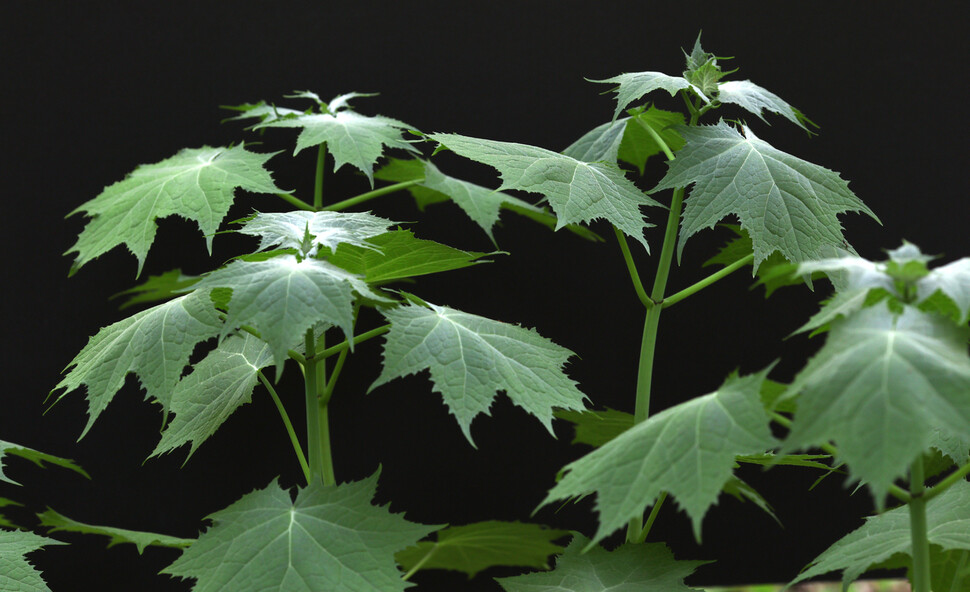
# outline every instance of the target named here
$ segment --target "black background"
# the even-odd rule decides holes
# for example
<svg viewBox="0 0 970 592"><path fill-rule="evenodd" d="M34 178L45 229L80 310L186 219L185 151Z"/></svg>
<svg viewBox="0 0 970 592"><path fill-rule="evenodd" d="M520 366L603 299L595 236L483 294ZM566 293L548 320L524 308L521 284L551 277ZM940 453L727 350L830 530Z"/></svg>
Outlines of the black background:
<svg viewBox="0 0 970 592"><path fill-rule="evenodd" d="M603 3L563 2L159 3L4 2L0 11L4 270L3 403L0 438L75 459L95 477L89 482L60 469L39 470L14 459L6 471L25 486L1 491L41 511L45 505L83 521L194 537L205 516L278 476L287 487L301 478L275 408L262 390L182 467L184 451L142 463L157 441L160 415L142 399L133 377L83 440L75 444L85 420L84 396L76 391L45 414L43 401L64 367L99 328L124 317L107 297L134 283L135 259L117 248L67 279L71 248L84 218L63 216L138 165L167 158L182 148L252 140L237 124L220 124L219 105L278 99L295 89L313 89L325 99L349 91L382 93L353 103L361 113L393 116L416 127L561 149L612 115L614 98L584 80L649 69L677 74L699 28L707 51L736 57L737 79L751 79L798 107L822 127L811 140L780 117L769 115L770 126L741 112L758 136L780 149L840 172L884 224L856 215L843 216L847 237L862 255L873 259L907 239L948 259L968 255L965 147L968 49L960 3ZM359 480L382 466L378 499L417 522L458 524L485 519L528 519L561 466L586 450L569 446L570 430L557 423L558 441L503 396L472 427L477 450L466 442L424 373L363 394L379 371L379 339L349 358L331 408L337 479ZM480 267L424 279L410 289L432 302L528 326L578 353L567 370L595 405L631 410L642 315L608 226L592 226L611 241L595 245L506 214L495 238L508 255ZM835 477L808 493L816 474L782 468L742 474L773 503L784 529L751 505L724 498L704 519L704 545L694 544L686 517L669 504L651 538L668 542L679 559L717 559L689 581L697 585L786 580L838 537L859 525L872 503L864 491L851 497ZM653 410L714 390L732 369L753 373L780 357L772 378L789 380L819 344L802 336L783 339L807 319L825 290L788 289L766 301L743 272L663 314ZM79 544L32 554L54 590L175 590L189 587L156 574L176 553L151 549L139 558L130 545L104 550L103 539L64 537ZM163 220L144 274L180 267L189 274L207 271L252 243L220 236L211 258L192 224ZM414 223L417 235L472 250L492 250L486 236L450 204L419 213L403 193L371 203L380 216ZM704 276L699 266L727 237L710 230L692 239L671 279L671 292ZM279 186L307 195L312 184L312 150L294 159L282 154L269 162ZM596 528L590 501L538 513L534 520L590 533ZM442 574L417 575L418 590L496 590L496 585ZM348 168L328 177L327 200L335 201L368 190L366 180ZM444 154L439 163L445 172L495 186L494 171ZM252 209L286 209L271 197L242 195L229 215L237 218ZM300 420L300 384L283 378L283 396ZM267 133L267 150L287 149L296 132ZM641 186L649 187L664 171L662 166L649 170ZM659 253L661 230L649 228L647 238ZM636 250L647 278L655 260ZM644 213L660 225L660 209Z"/></svg>

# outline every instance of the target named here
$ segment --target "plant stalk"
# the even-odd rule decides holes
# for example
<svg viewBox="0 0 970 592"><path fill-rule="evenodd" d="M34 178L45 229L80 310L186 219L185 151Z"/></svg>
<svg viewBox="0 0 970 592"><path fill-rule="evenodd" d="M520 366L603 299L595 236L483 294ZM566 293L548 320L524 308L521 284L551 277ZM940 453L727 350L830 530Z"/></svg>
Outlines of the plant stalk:
<svg viewBox="0 0 970 592"><path fill-rule="evenodd" d="M307 354L306 359L306 364L304 368L305 396L309 466L312 479L319 475L326 485L334 485L332 462L329 439L328 413L325 406L320 406L319 387L319 382L322 372L323 361L314 354ZM305 337L306 352L315 352L316 344L313 328L307 330Z"/></svg>
<svg viewBox="0 0 970 592"><path fill-rule="evenodd" d="M319 144L314 183L314 195L313 210L320 210L323 205L323 186L327 148L326 142Z"/></svg>
<svg viewBox="0 0 970 592"><path fill-rule="evenodd" d="M910 489L911 499L909 506L913 566L912 577L913 592L930 592L930 560L926 508L926 500L924 496L924 469L922 455L913 462L910 472Z"/></svg>
<svg viewBox="0 0 970 592"><path fill-rule="evenodd" d="M311 473L301 445L288 415L276 391L261 370L257 370L257 376L261 382L270 394L281 416L283 422L295 451L306 481L309 485L311 478Z"/></svg>
<svg viewBox="0 0 970 592"><path fill-rule="evenodd" d="M724 278L741 268L752 263L754 256L755 255L751 254L723 268L694 284L664 299L662 306L667 308L696 293L719 280Z"/></svg>
<svg viewBox="0 0 970 592"><path fill-rule="evenodd" d="M406 188L423 182L425 178L421 178L394 184L379 188L342 201L331 204L322 209L329 211L340 211L353 206L384 195L402 190Z"/></svg>
<svg viewBox="0 0 970 592"><path fill-rule="evenodd" d="M310 205L296 197L291 194L285 193L276 193L275 195L290 204L299 209L309 211L314 211L314 207Z"/></svg>

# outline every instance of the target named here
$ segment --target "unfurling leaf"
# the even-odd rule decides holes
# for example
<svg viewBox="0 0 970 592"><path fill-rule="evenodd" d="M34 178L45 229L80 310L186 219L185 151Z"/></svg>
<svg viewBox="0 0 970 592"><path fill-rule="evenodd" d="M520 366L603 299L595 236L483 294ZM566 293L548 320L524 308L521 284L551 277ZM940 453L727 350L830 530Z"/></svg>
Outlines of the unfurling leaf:
<svg viewBox="0 0 970 592"><path fill-rule="evenodd" d="M806 579L834 571L843 570L843 581L845 585L855 580L872 566L884 562L897 553L912 555L912 539L908 506L902 506L879 515L867 518L864 525L842 538L813 560L811 564L791 582L789 586ZM960 481L926 504L927 537L929 542L946 550L953 549L970 550L970 483Z"/></svg>
<svg viewBox="0 0 970 592"><path fill-rule="evenodd" d="M193 592L213 592L217 591L252 592L271 590L311 592L391 592L404 590L411 585L402 580L394 556L438 527L431 525L416 524L371 503L377 484L377 473L362 481L326 487L318 479L297 492L295 503L288 492L275 483L246 495L230 506L211 515L213 526L203 533L164 573L184 578L196 578Z"/></svg>
<svg viewBox="0 0 970 592"><path fill-rule="evenodd" d="M653 225L646 223L640 210L641 205L660 206L657 202L649 198L624 176L620 169L605 163L589 163L541 148L520 144L474 138L452 134L432 134L428 137L462 156L496 168L502 177L502 184L498 190L510 189L527 191L545 196L558 218L556 229L575 223L585 223L602 217L649 249L643 234L644 228Z"/></svg>
<svg viewBox="0 0 970 592"><path fill-rule="evenodd" d="M274 361L268 343L247 334L229 336L202 360L194 365L193 371L176 385L172 395L170 411L175 414L174 419L167 425L157 446L150 456L156 456L190 442L189 458L202 442L212 435L238 407L250 401L253 390L258 380L257 372Z"/></svg>
<svg viewBox="0 0 970 592"><path fill-rule="evenodd" d="M395 222L367 213L353 213L322 211L312 212L303 210L281 213L257 213L245 221L238 232L248 235L260 237L259 251L276 248L281 249L301 249L307 232L312 236L312 248L305 250L303 254L308 257L315 257L320 246L335 251L340 244L349 244L367 248L375 248L368 240L387 231Z"/></svg>
<svg viewBox="0 0 970 592"><path fill-rule="evenodd" d="M42 467L45 463L59 466L73 471L85 477L90 478L86 471L85 471L72 460L45 453L20 445L0 440L0 480L15 485L20 484L5 475L4 470L4 461L7 456L16 456L30 461ZM4 505L0 503L0 508Z"/></svg>
<svg viewBox="0 0 970 592"><path fill-rule="evenodd" d="M254 327L269 345L278 368L283 365L295 338L320 322L330 323L340 328L348 338L352 338L354 292L363 297L386 302L386 298L371 290L361 278L323 260L311 259L298 260L294 255L282 255L263 261L237 261L208 275L196 285L197 292L206 293L213 289L230 288L232 292L222 337L243 325Z"/></svg>
<svg viewBox="0 0 970 592"><path fill-rule="evenodd" d="M123 180L106 187L100 195L75 209L71 214L83 211L91 219L80 234L77 242L65 255L76 251L75 270L118 245L125 244L137 258L139 275L156 232L156 219L176 215L197 222L211 254L212 238L232 204L236 187L258 193L280 193L264 165L273 155L249 152L241 146L213 148L205 146L198 149L184 149L174 156L154 164L139 166Z"/></svg>
<svg viewBox="0 0 970 592"><path fill-rule="evenodd" d="M541 507L555 500L577 497L596 492L600 526L593 540L597 542L638 516L666 490L691 517L695 535L699 540L701 522L708 509L715 503L725 484L732 476L736 456L762 453L778 444L771 435L768 416L763 407L760 392L767 370L757 374L740 377L732 374L717 391L667 409L630 428L594 451L564 467L564 477L549 491Z"/></svg>
<svg viewBox="0 0 970 592"><path fill-rule="evenodd" d="M51 592L40 574L28 561L25 555L36 551L47 545L65 544L65 543L24 531L9 531L0 529L0 590L16 592Z"/></svg>
<svg viewBox="0 0 970 592"><path fill-rule="evenodd" d="M494 566L512 566L548 569L548 556L563 552L563 547L552 542L569 534L569 531L549 529L540 525L517 522L488 521L465 525L448 527L437 532L437 541L423 541L397 554L396 559L403 569L444 569L464 572L471 578L481 571Z"/></svg>
<svg viewBox="0 0 970 592"><path fill-rule="evenodd" d="M383 116L367 116L356 113L348 108L347 99L367 94L351 93L334 98L324 112L292 114L284 117L267 118L253 129L272 127L303 128L296 142L295 154L306 148L326 143L327 148L334 158L334 172L347 163L361 170L373 186L373 166L382 155L385 147L400 149L414 153L418 152L413 146L402 138L402 132L414 128L403 122Z"/></svg>
<svg viewBox="0 0 970 592"><path fill-rule="evenodd" d="M536 331L428 303L428 307L408 305L382 311L392 326L384 343L382 373L371 386L371 390L394 379L428 369L433 383L469 441L473 443L470 432L471 421L480 413L489 414L489 406L500 389L517 405L538 418L552 434L552 408L583 409L584 396L561 369L572 352L539 335Z"/></svg>
<svg viewBox="0 0 970 592"><path fill-rule="evenodd" d="M626 544L612 551L607 551L601 547L589 548L588 540L577 534L557 562L555 569L545 573L535 573L496 579L506 592L641 592L653 590L667 592L695 592L682 581L698 567L710 561L676 561L670 550L663 543Z"/></svg>
<svg viewBox="0 0 970 592"><path fill-rule="evenodd" d="M932 431L937 428L945 435L965 435L970 432L970 359L967 353L967 330L956 326L948 320L908 306L897 316L884 304L863 309L846 318L833 321L825 344L794 380L786 396L798 395L798 409L784 446L784 452L833 441L839 449L839 460L846 462L851 476L868 484L879 507L883 504L888 489L895 479L904 475L916 457L930 448Z"/></svg>
<svg viewBox="0 0 970 592"><path fill-rule="evenodd" d="M183 549L188 547L196 540L176 537L162 534L111 527L87 524L73 520L60 514L49 507L44 513L37 515L40 519L40 525L49 529L48 533L62 531L105 536L109 537L108 548L121 544L134 544L139 554L143 553L145 548L149 546L156 546Z"/></svg>
<svg viewBox="0 0 970 592"><path fill-rule="evenodd" d="M170 403L172 390L178 382L196 345L219 334L224 329L218 314L206 292L193 292L145 310L100 330L73 360L68 367L72 368L54 390L67 389L61 397L85 384L87 389L89 419L81 435L83 437L123 384L128 373L136 374L149 396L159 402L166 412Z"/></svg>
<svg viewBox="0 0 970 592"><path fill-rule="evenodd" d="M618 85L614 90L617 94L617 105L613 117L614 121L622 113L625 108L645 95L656 90L663 90L674 96L680 90L690 88L707 103L711 102L700 88L692 84L685 77L672 76L659 72L651 71L647 72L626 73L603 80L589 80L592 82Z"/></svg>
<svg viewBox="0 0 970 592"><path fill-rule="evenodd" d="M712 227L728 215L735 215L753 240L754 270L773 252L777 251L790 261L798 262L832 256L845 244L837 215L849 211L860 211L877 218L848 188L848 184L837 173L782 152L757 138L746 127L744 136L721 120L717 125L679 128L687 143L670 164L667 174L651 192L694 184L685 203L678 249L681 254L687 240L702 229Z"/></svg>

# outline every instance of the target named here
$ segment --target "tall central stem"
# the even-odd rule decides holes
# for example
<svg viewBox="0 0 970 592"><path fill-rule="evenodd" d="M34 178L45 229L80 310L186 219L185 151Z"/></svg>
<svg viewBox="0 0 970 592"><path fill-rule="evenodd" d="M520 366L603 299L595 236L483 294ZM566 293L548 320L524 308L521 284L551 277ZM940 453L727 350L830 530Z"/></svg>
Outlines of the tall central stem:
<svg viewBox="0 0 970 592"><path fill-rule="evenodd" d="M911 465L910 478L910 493L912 497L909 503L912 555L913 561L913 592L930 592L931 579L930 575L930 560L926 508L924 476L924 469L922 457L920 457Z"/></svg>

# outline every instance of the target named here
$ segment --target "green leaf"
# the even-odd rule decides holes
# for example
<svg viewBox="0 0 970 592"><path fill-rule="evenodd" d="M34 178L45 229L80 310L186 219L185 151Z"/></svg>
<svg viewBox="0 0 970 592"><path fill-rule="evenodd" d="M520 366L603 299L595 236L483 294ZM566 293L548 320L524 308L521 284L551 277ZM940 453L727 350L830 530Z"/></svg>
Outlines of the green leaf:
<svg viewBox="0 0 970 592"><path fill-rule="evenodd" d="M735 104L756 115L765 122L763 111L767 110L781 115L793 123L808 131L803 121L804 117L795 109L776 95L757 85L748 80L730 81L718 84L718 100L722 103L728 103Z"/></svg>
<svg viewBox="0 0 970 592"><path fill-rule="evenodd" d="M634 418L633 414L608 408L604 411L585 410L581 411L567 410L557 410L553 413L556 418L563 419L574 424L575 434L572 444L585 444L595 447L602 446L634 425Z"/></svg>
<svg viewBox="0 0 970 592"><path fill-rule="evenodd" d="M671 151L676 151L682 148L686 142L677 130L677 126L685 123L683 114L661 110L651 106L647 110L639 112L631 119L623 136L618 155L619 159L636 166L640 174L644 174L646 160L652 156L663 152L662 147L645 128L650 128L659 136Z"/></svg>
<svg viewBox="0 0 970 592"><path fill-rule="evenodd" d="M303 111L280 107L261 101L255 104L248 103L235 106L221 106L225 109L239 112L241 114L226 119L226 121L240 120L258 118L259 122L248 127L247 129L253 129L260 123L267 123L281 118L298 116L304 113Z"/></svg>
<svg viewBox="0 0 970 592"><path fill-rule="evenodd" d="M604 123L589 131L562 151L563 155L585 162L597 162L602 161L615 164L619 159L619 149L631 118L626 117Z"/></svg>
<svg viewBox="0 0 970 592"><path fill-rule="evenodd" d="M251 401L251 396L258 379L257 372L270 364L273 360L269 345L247 333L231 336L223 341L201 361L194 365L193 371L176 385L172 394L170 411L176 415L167 426L157 446L150 456L157 456L191 442L188 457L227 420L230 415L240 406Z"/></svg>
<svg viewBox="0 0 970 592"><path fill-rule="evenodd" d="M601 80L590 80L590 82L611 84L618 85L613 89L617 94L617 106L613 115L614 120L622 113L627 106L647 94L656 90L664 90L672 96L681 90L689 88L695 92L706 104L710 102L701 89L679 76L670 76L660 72L648 71L650 72L627 73Z"/></svg>
<svg viewBox="0 0 970 592"><path fill-rule="evenodd" d="M474 138L452 134L432 134L428 137L460 155L495 168L500 172L503 181L499 189L516 189L545 195L558 218L556 230L573 223L584 223L595 219L604 218L649 249L643 234L644 228L653 225L646 223L640 210L641 205L661 205L645 195L614 166L604 163L588 163L544 149L527 145Z"/></svg>
<svg viewBox="0 0 970 592"><path fill-rule="evenodd" d="M281 368L294 341L308 329L321 322L330 323L340 328L349 339L353 337L353 293L378 301L388 300L372 291L362 279L326 261L314 259L299 259L292 255L281 255L265 261L236 261L210 274L197 284L197 292L207 292L212 289L228 288L233 291L221 337L243 325L254 327L270 346L277 368Z"/></svg>
<svg viewBox="0 0 970 592"><path fill-rule="evenodd" d="M161 534L88 524L76 521L62 515L49 507L44 513L38 515L41 527L49 527L48 534L59 531L98 535L109 537L108 548L121 544L134 544L141 555L147 546L156 546L183 549L189 547L196 540L182 538Z"/></svg>
<svg viewBox="0 0 970 592"><path fill-rule="evenodd" d="M397 562L407 571L414 569L444 569L464 572L471 578L481 571L494 566L510 566L548 569L548 556L563 552L563 547L551 541L568 535L570 531L549 529L540 525L517 522L486 521L466 525L449 527L437 532L437 541L424 541L396 554Z"/></svg>
<svg viewBox="0 0 970 592"><path fill-rule="evenodd" d="M31 448L0 440L0 480L16 485L20 484L5 475L3 470L4 460L8 455L20 457L30 461L39 466L43 466L46 463L59 466L70 470L90 479L89 474L72 460L37 451ZM0 507L8 504L0 503Z"/></svg>
<svg viewBox="0 0 970 592"><path fill-rule="evenodd" d="M165 412L169 408L172 390L179 380L197 344L221 333L223 325L213 304L204 292L193 292L145 310L102 329L94 336L68 366L71 370L53 390L66 389L59 399L84 384L87 388L89 419L81 435L83 437L123 384L128 373L135 373L150 398L157 400Z"/></svg>
<svg viewBox="0 0 970 592"><path fill-rule="evenodd" d="M833 255L833 249L845 246L842 231L837 215L847 211L860 211L877 218L848 188L848 184L834 172L782 152L757 138L746 127L744 136L723 121L714 126L686 127L678 129L687 142L674 161L670 161L668 173L651 192L694 185L685 204L678 253L682 252L687 240L703 228L711 228L726 216L734 214L752 238L755 270L772 252L777 251L794 263Z"/></svg>
<svg viewBox="0 0 970 592"><path fill-rule="evenodd" d="M596 450L564 467L564 476L550 491L540 507L555 500L587 495L596 491L600 526L593 540L597 542L643 513L664 490L672 495L691 518L695 535L699 541L701 521L708 509L715 503L726 482L731 478L736 456L761 453L777 445L769 427L769 418L762 406L760 389L769 368L759 373L742 377L731 375L718 390L667 409L634 426Z"/></svg>
<svg viewBox="0 0 970 592"><path fill-rule="evenodd" d="M799 395L798 409L782 451L791 451L833 441L839 449L840 459L848 464L850 476L868 484L880 509L889 487L895 479L904 475L914 459L929 448L932 429L940 429L945 434L967 434L970 430L970 361L966 347L968 330L957 327L945 319L907 307L897 316L884 305L864 309L848 317L833 322L825 344L793 381L788 393Z"/></svg>
<svg viewBox="0 0 970 592"><path fill-rule="evenodd" d="M111 299L126 296L131 296L118 307L120 311L139 304L160 302L172 299L182 294L199 280L200 276L191 276L182 274L180 269L174 269L158 275L153 275L140 284L112 295Z"/></svg>
<svg viewBox="0 0 970 592"><path fill-rule="evenodd" d="M459 250L434 241L417 239L410 230L396 230L368 239L371 249L345 243L339 246L334 254L328 257L328 261L350 272L362 276L366 282L385 282L393 280L453 270L487 262L481 258L487 256L487 253Z"/></svg>
<svg viewBox="0 0 970 592"><path fill-rule="evenodd" d="M392 326L386 337L383 352L383 371L368 391L394 379L428 369L436 392L440 393L468 440L474 446L470 431L471 422L480 413L489 414L489 408L497 392L502 389L514 403L536 417L552 433L552 408L581 409L585 397L561 369L572 352L539 335L536 331L428 303L428 307L409 305L381 311Z"/></svg>
<svg viewBox="0 0 970 592"><path fill-rule="evenodd" d="M381 116L365 116L348 109L347 99L357 96L368 96L360 93L351 93L333 98L326 113L305 113L261 122L254 129L273 127L303 128L296 142L295 154L306 148L326 143L329 151L334 156L334 172L347 163L362 171L373 186L373 166L382 155L385 147L405 150L414 153L418 152L413 146L402 138L402 130L414 129L410 125L392 118Z"/></svg>
<svg viewBox="0 0 970 592"><path fill-rule="evenodd" d="M896 553L912 554L909 510L906 505L875 516L867 518L864 525L842 538L813 560L811 564L792 581L789 586L809 578L834 571L843 570L843 583L847 584L856 579L872 566L885 561ZM962 480L926 504L928 541L946 550L953 549L970 550L970 484Z"/></svg>
<svg viewBox="0 0 970 592"><path fill-rule="evenodd" d="M27 561L26 554L36 551L47 545L65 544L27 531L9 531L0 529L0 590L15 592L50 592L40 573Z"/></svg>
<svg viewBox="0 0 970 592"><path fill-rule="evenodd" d="M354 213L323 211L293 211L282 213L257 213L245 221L238 232L248 235L260 237L259 252L274 248L283 249L301 249L304 245L304 239L307 232L311 235L313 248L305 250L304 256L313 257L321 246L333 251L341 244L349 244L374 249L368 240L387 231L395 222L367 213Z"/></svg>
<svg viewBox="0 0 970 592"><path fill-rule="evenodd" d="M667 592L689 592L693 590L682 582L699 566L711 562L707 561L676 561L669 549L662 543L626 544L610 552L598 546L591 549L592 543L577 534L557 562L556 568L551 572L535 573L495 579L506 592L641 592L651 590Z"/></svg>
<svg viewBox="0 0 970 592"><path fill-rule="evenodd" d="M139 275L157 230L156 219L176 215L196 222L206 239L207 248L211 254L212 238L233 202L235 189L239 188L257 193L280 193L264 165L274 154L259 154L246 151L242 146L213 148L205 146L198 149L184 149L175 155L158 163L139 166L123 180L106 187L100 195L77 208L70 215L83 211L91 219L80 234L76 244L64 254L77 253L72 273L88 262L120 244L125 244L138 260Z"/></svg>
<svg viewBox="0 0 970 592"><path fill-rule="evenodd" d="M970 318L970 258L964 258L930 270L928 275L917 281L918 301L925 301L939 291L949 299L957 306L960 315L958 321L961 325L966 324Z"/></svg>
<svg viewBox="0 0 970 592"><path fill-rule="evenodd" d="M327 487L317 480L298 492L295 500L275 483L246 495L230 506L211 515L213 526L202 534L164 573L184 578L196 578L194 592L225 590L240 592L275 590L314 592L320 590L331 592L387 592L404 590L410 585L403 580L394 559L395 554L412 545L438 527L412 523L371 503L377 484L377 472L366 480Z"/></svg>
<svg viewBox="0 0 970 592"><path fill-rule="evenodd" d="M742 502L749 501L753 503L772 518L780 527L782 524L771 506L767 501L760 493L747 483L736 476L732 476L725 484L721 491L727 494Z"/></svg>

